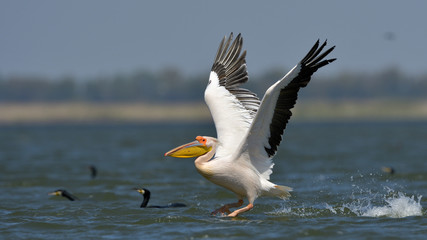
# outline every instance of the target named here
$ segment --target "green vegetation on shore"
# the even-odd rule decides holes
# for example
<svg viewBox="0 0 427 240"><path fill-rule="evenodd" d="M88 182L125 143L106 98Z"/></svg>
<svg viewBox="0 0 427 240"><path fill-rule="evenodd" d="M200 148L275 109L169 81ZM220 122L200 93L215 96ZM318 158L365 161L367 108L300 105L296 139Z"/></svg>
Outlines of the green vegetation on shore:
<svg viewBox="0 0 427 240"><path fill-rule="evenodd" d="M158 122L208 122L212 120L207 106L203 103L154 104L136 103L99 103L73 102L71 103L0 103L0 124L50 123L84 123L107 122L135 123ZM427 120L427 101L393 101L389 100L351 101L315 101L305 100L297 103L293 111L293 121L347 121L370 120Z"/></svg>
<svg viewBox="0 0 427 240"><path fill-rule="evenodd" d="M141 70L133 72L85 79L77 79L71 76L54 79L37 76L0 76L0 124L45 123L126 122L212 122L209 111L203 100L203 93L207 83L208 74L186 76L176 69L170 68L156 72ZM299 98L293 112L292 121L304 120L315 121L400 120L427 120L427 74L416 76L405 74L394 67L373 73L342 72L329 76L319 74L314 76L308 87L301 90ZM282 77L288 69L282 68L271 70L257 76L251 76L249 81L241 86L256 93L261 98L268 87Z"/></svg>

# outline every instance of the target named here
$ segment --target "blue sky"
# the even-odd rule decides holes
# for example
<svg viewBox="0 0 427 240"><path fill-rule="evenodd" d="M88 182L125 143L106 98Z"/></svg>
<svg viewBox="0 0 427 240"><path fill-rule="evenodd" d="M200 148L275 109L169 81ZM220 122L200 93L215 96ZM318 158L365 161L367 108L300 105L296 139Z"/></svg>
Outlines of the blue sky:
<svg viewBox="0 0 427 240"><path fill-rule="evenodd" d="M339 60L322 70L321 75L347 71L375 72L389 67L396 67L409 74L427 74L427 1L272 1L161 1L122 1L100 0L42 1L0 1L0 75L7 76L17 74L25 75L34 74L52 77L71 75L82 78L108 74L131 72L140 69L157 71L167 67L177 67L187 74L208 73L221 38L231 32L242 33L245 48L248 52L247 58L249 74L259 74L272 68L283 67L285 73L300 60L318 38L328 39L328 43L338 47L331 55Z"/></svg>

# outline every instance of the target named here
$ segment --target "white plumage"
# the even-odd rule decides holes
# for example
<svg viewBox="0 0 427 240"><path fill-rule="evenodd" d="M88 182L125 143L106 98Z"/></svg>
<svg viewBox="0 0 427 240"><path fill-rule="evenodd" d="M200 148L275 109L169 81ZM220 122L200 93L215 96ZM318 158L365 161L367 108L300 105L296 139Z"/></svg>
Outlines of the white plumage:
<svg viewBox="0 0 427 240"><path fill-rule="evenodd" d="M288 187L277 185L269 181L273 166L272 158L275 154L282 139L282 135L288 121L292 114L290 110L294 107L299 89L307 85L313 73L318 69L334 61L335 59L323 60L335 47L330 48L323 52L326 42L320 45L318 40L305 57L290 71L281 79L271 86L260 101L256 95L248 90L239 86L248 80L245 57L246 51L241 52L243 42L240 33L232 43L233 34L228 38L224 37L219 46L209 78L208 86L205 91L205 100L209 108L214 121L217 133L217 139L210 137L198 136L195 141L176 148L166 153L165 156L180 157L198 157L195 161L195 166L199 173L212 182L228 189L235 193L239 199L238 203L227 204L213 212L213 214L220 213L233 217L252 208L256 198L263 195L285 198L289 197L292 189ZM241 206L245 197L250 201L247 206L231 212L228 208Z"/></svg>

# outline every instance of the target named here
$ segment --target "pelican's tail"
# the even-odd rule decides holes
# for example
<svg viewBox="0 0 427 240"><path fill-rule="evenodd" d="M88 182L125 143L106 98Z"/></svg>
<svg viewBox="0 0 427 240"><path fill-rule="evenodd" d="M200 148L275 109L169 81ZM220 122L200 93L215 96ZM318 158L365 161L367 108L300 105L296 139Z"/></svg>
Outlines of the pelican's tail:
<svg viewBox="0 0 427 240"><path fill-rule="evenodd" d="M293 190L292 188L287 186L277 185L265 179L262 179L261 182L263 190L262 195L265 195L274 197L278 197L284 199L286 199L290 197L291 196L290 192Z"/></svg>
<svg viewBox="0 0 427 240"><path fill-rule="evenodd" d="M291 195L290 193L293 189L291 187L279 185L274 185L274 189L273 187L269 192L271 194L280 198L285 199L289 198Z"/></svg>

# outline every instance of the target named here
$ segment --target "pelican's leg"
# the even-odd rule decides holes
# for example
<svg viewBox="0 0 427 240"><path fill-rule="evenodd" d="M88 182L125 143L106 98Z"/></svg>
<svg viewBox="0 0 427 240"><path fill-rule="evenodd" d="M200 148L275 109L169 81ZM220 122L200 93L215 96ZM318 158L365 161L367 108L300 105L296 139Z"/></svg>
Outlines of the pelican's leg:
<svg viewBox="0 0 427 240"><path fill-rule="evenodd" d="M245 207L235 210L235 211L228 215L228 217L235 217L239 214L250 210L252 209L254 205L251 203L249 204Z"/></svg>
<svg viewBox="0 0 427 240"><path fill-rule="evenodd" d="M239 199L237 203L234 203L226 204L220 208L217 209L210 214L213 215L217 215L215 214L220 213L224 214L225 213L229 214L232 212L228 209L230 208L239 207L243 205L243 199Z"/></svg>

